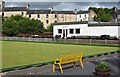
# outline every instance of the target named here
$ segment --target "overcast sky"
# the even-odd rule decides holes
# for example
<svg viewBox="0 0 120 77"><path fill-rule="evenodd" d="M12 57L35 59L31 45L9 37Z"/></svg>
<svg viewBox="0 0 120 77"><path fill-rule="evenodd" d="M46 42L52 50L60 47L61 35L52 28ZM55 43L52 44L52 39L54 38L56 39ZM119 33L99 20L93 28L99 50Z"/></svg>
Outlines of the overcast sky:
<svg viewBox="0 0 120 77"><path fill-rule="evenodd" d="M17 2L15 1L20 2L116 2L120 1L120 0L3 0L6 2Z"/></svg>
<svg viewBox="0 0 120 77"><path fill-rule="evenodd" d="M24 6L28 3L29 5L30 3L30 9L50 9L51 6L55 7L54 8L54 10L75 10L73 9L82 10L88 10L89 7L99 7L108 8L112 8L114 6L118 6L118 2L6 2L5 5L7 7L14 7L21 6L19 7Z"/></svg>

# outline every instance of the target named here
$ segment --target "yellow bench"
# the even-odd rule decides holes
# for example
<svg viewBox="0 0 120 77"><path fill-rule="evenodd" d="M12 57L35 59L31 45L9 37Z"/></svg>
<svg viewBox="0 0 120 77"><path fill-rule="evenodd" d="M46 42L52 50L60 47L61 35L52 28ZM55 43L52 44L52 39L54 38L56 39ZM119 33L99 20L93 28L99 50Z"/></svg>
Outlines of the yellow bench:
<svg viewBox="0 0 120 77"><path fill-rule="evenodd" d="M76 62L80 61L82 69L83 67L82 59L83 53L83 52L79 54L75 54L67 55L63 56L61 55L60 59L56 59L54 62L53 67L53 72L55 72L55 65L59 65L62 75L63 73L62 66L61 65L72 63L74 63L74 68L75 66L75 62ZM58 62L57 63L57 61L58 61Z"/></svg>

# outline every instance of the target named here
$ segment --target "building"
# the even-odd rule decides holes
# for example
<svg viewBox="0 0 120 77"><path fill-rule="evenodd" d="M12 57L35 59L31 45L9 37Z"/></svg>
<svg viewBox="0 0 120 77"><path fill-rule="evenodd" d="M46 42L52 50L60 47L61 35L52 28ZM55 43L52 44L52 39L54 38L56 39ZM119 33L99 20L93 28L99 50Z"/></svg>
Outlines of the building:
<svg viewBox="0 0 120 77"><path fill-rule="evenodd" d="M81 11L77 12L77 21L88 21L88 15L89 11Z"/></svg>
<svg viewBox="0 0 120 77"><path fill-rule="evenodd" d="M93 15L93 11L91 11L91 12L90 11L77 11L77 9L74 10L74 11L55 11L52 6L51 9L48 9L48 10L43 10L41 9L41 10L32 10L30 9L30 5L28 4L25 6L24 7L5 7L5 2L2 1L1 3L2 12L0 12L3 17L7 18L13 15L21 15L25 17L27 17L29 18L32 19L33 17L35 19L41 20L43 23L45 28L47 28L51 23L59 23L59 22L78 22L78 21L88 21L89 17L91 15L91 12L92 12ZM90 15L89 15L89 12L90 12ZM92 18L94 17L94 14Z"/></svg>
<svg viewBox="0 0 120 77"><path fill-rule="evenodd" d="M91 10L88 15L89 15L88 18L89 16L88 21L94 21L94 17L98 16L97 15L93 10Z"/></svg>
<svg viewBox="0 0 120 77"><path fill-rule="evenodd" d="M112 22L115 23L120 23L120 9L115 6L114 5L112 12L112 19L113 17Z"/></svg>
<svg viewBox="0 0 120 77"><path fill-rule="evenodd" d="M61 37L61 38L65 38L75 36L94 36L109 35L115 37L117 37L117 39L120 35L118 32L118 30L119 26L113 26L115 25L111 26L90 26L89 27L88 22L84 21L80 22L72 22L58 23L54 24L53 33L53 37L57 36L57 35Z"/></svg>

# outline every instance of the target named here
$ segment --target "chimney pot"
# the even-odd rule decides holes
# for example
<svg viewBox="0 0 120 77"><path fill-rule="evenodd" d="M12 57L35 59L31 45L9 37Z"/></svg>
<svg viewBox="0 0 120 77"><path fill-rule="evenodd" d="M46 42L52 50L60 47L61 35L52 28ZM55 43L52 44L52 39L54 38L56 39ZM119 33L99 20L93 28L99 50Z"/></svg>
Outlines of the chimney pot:
<svg viewBox="0 0 120 77"><path fill-rule="evenodd" d="M30 5L28 3L26 6L27 11L28 10L29 10Z"/></svg>
<svg viewBox="0 0 120 77"><path fill-rule="evenodd" d="M51 8L51 13L53 10L53 5Z"/></svg>
<svg viewBox="0 0 120 77"><path fill-rule="evenodd" d="M75 9L75 14L77 14L77 9Z"/></svg>

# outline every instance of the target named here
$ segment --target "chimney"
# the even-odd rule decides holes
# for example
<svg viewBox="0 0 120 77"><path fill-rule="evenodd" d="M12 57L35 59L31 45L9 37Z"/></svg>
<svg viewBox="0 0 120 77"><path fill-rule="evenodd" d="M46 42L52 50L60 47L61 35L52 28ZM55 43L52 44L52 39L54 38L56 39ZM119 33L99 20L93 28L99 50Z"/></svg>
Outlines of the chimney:
<svg viewBox="0 0 120 77"><path fill-rule="evenodd" d="M2 0L0 2L1 7L0 7L2 10L5 6L5 2Z"/></svg>
<svg viewBox="0 0 120 77"><path fill-rule="evenodd" d="M30 5L28 3L26 6L27 11L28 10L29 10Z"/></svg>
<svg viewBox="0 0 120 77"><path fill-rule="evenodd" d="M77 14L77 9L74 10L75 14Z"/></svg>
<svg viewBox="0 0 120 77"><path fill-rule="evenodd" d="M115 12L117 11L117 7L115 5L113 8L114 13Z"/></svg>
<svg viewBox="0 0 120 77"><path fill-rule="evenodd" d="M51 6L51 13L53 10L53 6Z"/></svg>

